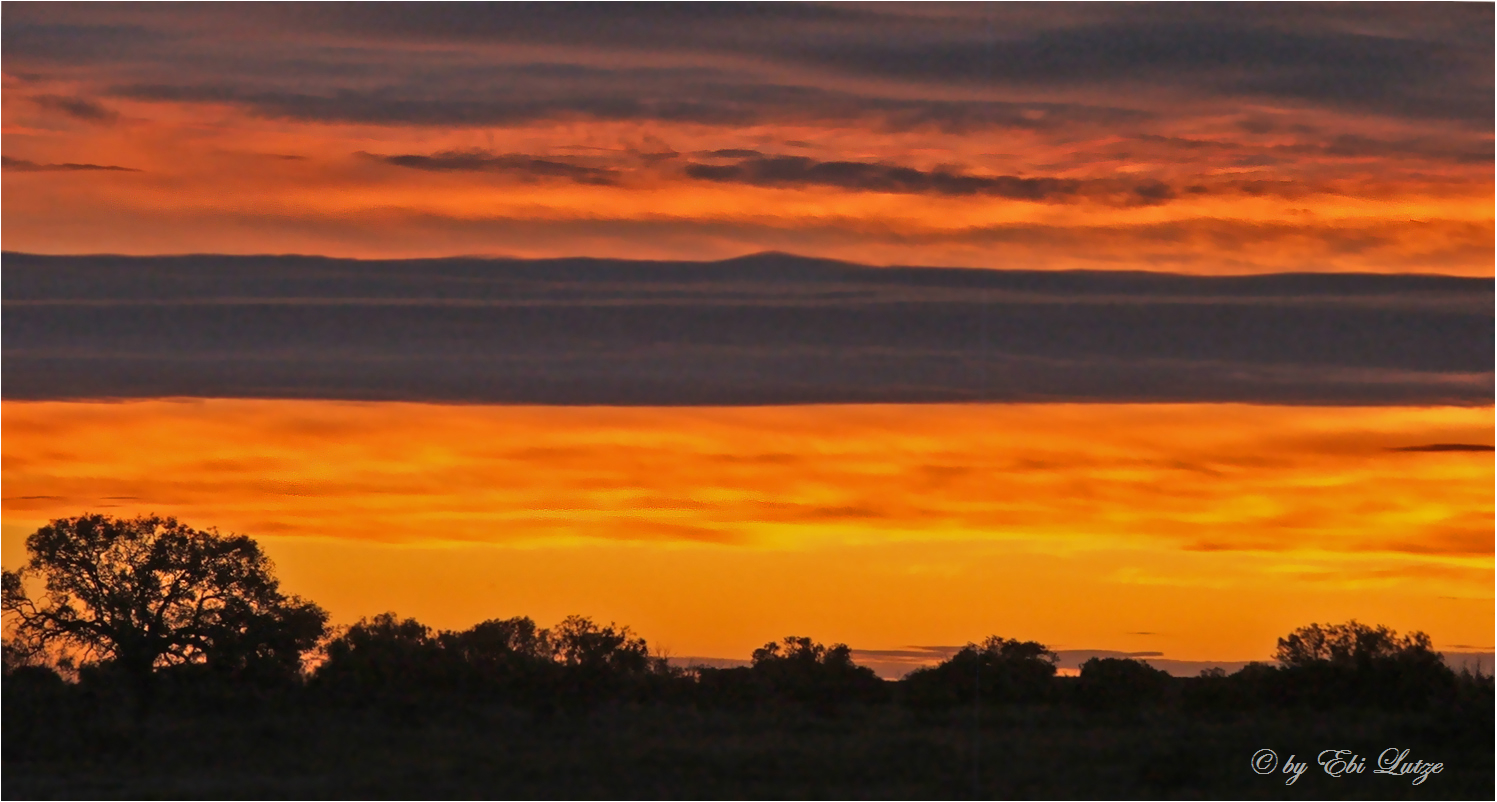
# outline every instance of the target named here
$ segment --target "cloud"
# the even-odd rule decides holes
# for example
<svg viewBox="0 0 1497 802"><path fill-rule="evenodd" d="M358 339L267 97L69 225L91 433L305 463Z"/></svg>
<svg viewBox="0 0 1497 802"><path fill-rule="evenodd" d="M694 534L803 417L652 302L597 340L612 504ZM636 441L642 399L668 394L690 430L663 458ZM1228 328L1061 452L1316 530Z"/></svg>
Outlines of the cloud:
<svg viewBox="0 0 1497 802"><path fill-rule="evenodd" d="M487 124L573 112L602 119L669 119L736 124L760 115L816 111L791 95L841 97L830 111L845 118L850 104L910 126L926 114L939 125L1050 123L985 105L996 90L1024 97L1060 95L1126 97L1178 114L1181 99L1233 100L1342 110L1411 121L1453 121L1488 130L1493 110L1492 8L1484 5L1441 4L1414 11L1400 7L1068 7L874 8L764 6L682 9L667 6L470 6L417 11L393 3L364 8L254 6L194 9L119 7L91 12L86 26L68 9L7 9L3 35L9 69L30 70L83 65L107 68L96 79L150 88L186 101L246 103L267 114L304 118L427 121L423 124ZM551 64L515 65L507 48L545 44ZM830 90L851 77L863 96ZM610 68L595 67L597 53L607 54ZM389 85L371 88L372 75ZM294 32L296 47L282 44Z"/></svg>
<svg viewBox="0 0 1497 802"><path fill-rule="evenodd" d="M702 180L780 187L823 186L859 191L959 196L984 195L1031 201L1042 201L1074 197L1081 187L1081 181L1053 178L1022 178L1015 176L970 176L943 170L923 171L903 166L842 161L818 161L804 157L754 155L729 165L689 164L684 168L687 175Z"/></svg>
<svg viewBox="0 0 1497 802"><path fill-rule="evenodd" d="M617 170L584 166L521 154L509 154L495 155L483 149L441 151L430 155L407 154L403 155L383 155L360 152L357 155L401 167L432 172L492 172L531 178L559 178L592 185L611 185L617 183L620 174Z"/></svg>
<svg viewBox="0 0 1497 802"><path fill-rule="evenodd" d="M48 18L52 12L40 10L23 10L7 7L4 11L4 24L0 28L0 43L10 60L49 66L73 64L100 64L128 58L169 59L180 51L185 42L183 38L165 30L160 18L151 19L149 15L136 23L114 24L78 24L76 12L61 11L60 19Z"/></svg>
<svg viewBox="0 0 1497 802"><path fill-rule="evenodd" d="M38 95L30 98L33 103L45 109L59 112L79 120L92 123L113 123L120 117L117 111L85 98L56 95Z"/></svg>
<svg viewBox="0 0 1497 802"><path fill-rule="evenodd" d="M1491 8L1435 5L1414 12L1401 7L1069 6L897 6L681 10L645 5L571 11L523 6L325 8L262 6L11 6L3 10L7 76L21 75L18 125L53 126L46 154L127 154L176 187L168 209L154 184L94 193L99 180L31 178L7 208L7 243L22 250L150 253L275 251L375 257L466 253L707 259L774 249L868 262L1190 272L1437 272L1491 275L1491 125L1416 105L1490 103ZM243 154L278 150L310 156L306 169L268 169ZM130 125L67 125L65 120L117 111ZM499 182L545 182L535 197L490 191ZM335 162L358 149L381 152L358 170ZM13 161L7 171L90 169ZM25 101L37 94L54 114Z"/></svg>
<svg viewBox="0 0 1497 802"><path fill-rule="evenodd" d="M1421 19L1406 9L1358 8L1355 26L1350 15L1316 10L1289 13L1297 21L1287 24L1281 8L1233 9L1082 8L1037 13L1031 9L985 8L962 14L910 9L726 9L719 13L684 13L663 8L597 9L609 24L529 8L498 15L478 8L453 12L440 21L414 20L395 9L369 17L333 11L327 23L389 37L454 41L534 41L667 51L697 47L914 82L1020 86L1103 85L1138 82L1209 92L1305 100L1399 116L1445 118L1488 123L1492 114L1492 53L1490 36L1473 36L1470 29L1491 31L1491 7L1443 7Z"/></svg>
<svg viewBox="0 0 1497 802"><path fill-rule="evenodd" d="M1493 145L1489 136L1482 144L1431 137L1405 139L1396 141L1382 140L1354 134L1342 134L1334 137L1317 150L1324 155L1342 157L1382 158L1415 156L1429 158L1461 164L1490 164L1494 159Z"/></svg>
<svg viewBox="0 0 1497 802"><path fill-rule="evenodd" d="M1485 516L1465 516L1484 518L1478 521L1449 520L1441 525L1427 527L1413 538L1405 537L1370 542L1366 544L1369 551L1378 550L1418 555L1432 554L1436 555L1489 556L1493 554L1493 533L1489 514Z"/></svg>
<svg viewBox="0 0 1497 802"><path fill-rule="evenodd" d="M604 69L593 67L560 68L544 64L504 64L475 74L470 68L431 70L408 81L373 88L333 85L318 93L238 82L185 84L162 83L117 84L105 90L113 96L137 100L233 104L270 119L396 125L478 127L580 119L630 122L649 121L726 126L765 124L863 124L885 131L935 130L956 133L993 128L1048 130L1138 123L1154 117L1145 110L1081 103L925 100L856 93L824 87L765 82L715 69Z"/></svg>
<svg viewBox="0 0 1497 802"><path fill-rule="evenodd" d="M601 259L385 261L376 273L352 261L287 257L43 257L8 252L4 350L7 398L206 396L327 398L558 404L679 405L987 401L1229 401L1324 404L1491 404L1491 280L1412 276L1320 275L1209 278L1137 273L1053 273L925 268L877 268L770 254L713 263L633 262ZM879 511L853 499L782 513L791 517L865 520Z"/></svg>
<svg viewBox="0 0 1497 802"><path fill-rule="evenodd" d="M1162 203L1176 197L1173 189L1160 181L1143 181L1131 185L1053 177L987 176L965 174L941 167L927 171L900 165L846 161L820 161L806 157L762 154L754 151L717 151L713 155L739 159L734 164L689 163L683 169L688 176L700 180L770 187L794 188L818 186L861 192L938 195L951 197L984 196L1034 202L1068 202L1085 196L1096 197L1117 194L1120 188L1126 200L1142 204Z"/></svg>
<svg viewBox="0 0 1497 802"><path fill-rule="evenodd" d="M699 156L712 156L724 158L749 159L761 158L765 155L762 152L750 149L719 149L696 154Z"/></svg>
<svg viewBox="0 0 1497 802"><path fill-rule="evenodd" d="M1392 448L1387 450L1398 452L1433 453L1448 452L1494 452L1494 446L1481 444L1451 443L1438 443Z"/></svg>
<svg viewBox="0 0 1497 802"><path fill-rule="evenodd" d="M1401 117L1456 119L1470 124L1489 123L1493 112L1491 39L1483 47L1447 33L1435 40L1389 34L1373 35L1307 26L1285 29L1263 15L1255 19L1227 19L1234 14L1163 14L1140 8L1134 19L1096 17L1067 24L1063 17L1035 32L1004 37L995 26L921 42L918 36L831 42L799 48L795 55L809 62L904 79L989 85L1112 85L1153 81L1169 88L1223 95L1252 95L1307 101ZM1452 13L1478 25L1491 26L1491 8Z"/></svg>
<svg viewBox="0 0 1497 802"><path fill-rule="evenodd" d="M95 171L140 172L138 169L119 166L84 163L39 163L29 160L5 156L0 158L0 164L6 170L18 172L62 172Z"/></svg>

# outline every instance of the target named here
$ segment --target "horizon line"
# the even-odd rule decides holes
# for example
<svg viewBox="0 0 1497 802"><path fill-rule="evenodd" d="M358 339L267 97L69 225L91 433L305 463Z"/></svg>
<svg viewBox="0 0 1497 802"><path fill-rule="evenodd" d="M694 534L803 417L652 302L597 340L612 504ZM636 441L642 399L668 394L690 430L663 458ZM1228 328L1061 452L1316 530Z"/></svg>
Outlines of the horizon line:
<svg viewBox="0 0 1497 802"><path fill-rule="evenodd" d="M478 253L420 256L382 257L378 258L293 252L230 252L196 251L164 253L80 252L44 252L0 249L0 257L15 256L35 258L82 259L182 259L211 257L221 259L297 259L372 263L470 261L544 263L551 262L609 262L631 264L720 265L757 259L780 259L856 269L883 270L934 270L973 273L1020 273L1070 275L1139 275L1215 279L1304 276L1383 277L1411 277L1473 281L1497 281L1497 271L1485 276L1413 271L1391 271L1297 270L1270 272L1259 271L1198 273L1132 268L1087 268L985 267L903 263L876 263L807 255L775 249L759 250L717 259L675 259L580 255L531 257L496 253Z"/></svg>

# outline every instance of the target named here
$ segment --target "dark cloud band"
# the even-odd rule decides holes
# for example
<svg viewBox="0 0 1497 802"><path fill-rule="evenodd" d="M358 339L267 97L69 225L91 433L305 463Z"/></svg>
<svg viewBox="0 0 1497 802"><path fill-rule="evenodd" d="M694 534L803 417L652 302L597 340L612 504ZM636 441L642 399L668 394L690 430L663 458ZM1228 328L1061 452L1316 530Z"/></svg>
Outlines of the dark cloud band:
<svg viewBox="0 0 1497 802"><path fill-rule="evenodd" d="M4 316L5 399L189 396L369 399L493 403L665 405L992 401L1224 401L1321 404L1491 404L1493 399L1493 281L1430 276L1294 275L1213 278L1141 273L1058 273L920 268L875 268L773 255L710 263L628 262L613 260L428 260L371 262L293 257L45 257L6 253Z"/></svg>
<svg viewBox="0 0 1497 802"><path fill-rule="evenodd" d="M1169 4L938 7L795 8L790 4L741 4L715 9L659 5L401 4L243 5L182 12L176 8L126 5L81 11L75 6L8 5L1 34L9 69L42 69L83 64L129 67L140 83L185 88L180 76L224 81L234 95L286 114L326 114L499 119L498 107L452 91L471 82L444 80L428 73L435 53L525 44L611 53L624 64L637 55L696 62L696 72L719 67L738 74L730 83L762 84L744 64L770 65L777 74L800 73L800 86L825 85L829 75L907 87L1051 92L1081 88L1107 93L1163 91L1179 97L1225 98L1322 107L1410 120L1456 122L1490 131L1493 109L1493 10L1490 4L1263 4L1238 6ZM598 80L554 69L512 83L534 112L558 95L580 111L664 118L726 119L746 112L676 78L670 93L634 74L616 92L577 98L575 88ZM370 103L356 101L371 74L395 75L427 89ZM301 46L292 51L278 46L290 33Z"/></svg>

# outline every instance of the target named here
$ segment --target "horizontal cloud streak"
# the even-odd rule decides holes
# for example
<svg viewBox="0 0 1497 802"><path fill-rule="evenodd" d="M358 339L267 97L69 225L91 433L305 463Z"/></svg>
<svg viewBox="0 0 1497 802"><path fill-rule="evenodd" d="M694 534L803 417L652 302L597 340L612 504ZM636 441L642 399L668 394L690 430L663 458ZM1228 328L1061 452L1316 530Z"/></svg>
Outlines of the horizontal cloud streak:
<svg viewBox="0 0 1497 802"><path fill-rule="evenodd" d="M1400 447L1394 448L1389 450L1403 452L1430 453L1457 452L1494 452L1494 445L1453 443L1434 444Z"/></svg>
<svg viewBox="0 0 1497 802"><path fill-rule="evenodd" d="M430 155L381 155L360 152L358 155L401 167L436 172L493 172L532 178L562 178L586 184L607 185L615 183L619 174L614 170L583 166L520 154L496 155L482 150L443 151Z"/></svg>
<svg viewBox="0 0 1497 802"><path fill-rule="evenodd" d="M585 67L567 70L561 87L553 86L552 65L534 65L502 65L485 72L476 84L467 70L428 76L415 84L338 89L321 95L269 86L252 87L233 84L118 84L105 90L115 97L139 100L237 105L263 117L311 122L458 127L479 127L576 120L685 123L731 126L763 124L865 124L886 131L938 130L959 133L992 128L1047 130L1138 123L1154 117L1148 111L1087 103L1023 102L891 98L820 87L702 77L700 69L611 71ZM467 87L433 92L427 81Z"/></svg>
<svg viewBox="0 0 1497 802"><path fill-rule="evenodd" d="M751 156L733 164L721 165L695 163L684 166L686 174L697 179L778 187L829 186L847 190L957 196L986 195L1028 201L1060 200L1074 197L1082 187L1081 181L1055 178L1023 178L1015 176L979 176L963 175L944 170L923 171L903 166L842 161L817 161L809 158L788 156Z"/></svg>
<svg viewBox="0 0 1497 802"><path fill-rule="evenodd" d="M86 172L90 171L123 172L141 172L138 169L112 165L102 165L87 163L39 163L29 160L6 156L0 158L0 164L6 170L18 172Z"/></svg>
<svg viewBox="0 0 1497 802"><path fill-rule="evenodd" d="M1492 403L1492 281L1427 276L1309 275L1207 278L1170 275L874 268L771 254L716 263L627 262L615 260L430 260L367 262L286 257L43 257L7 253L4 336L5 398L130 397L170 395L424 400L556 404L756 404L1005 400L1244 401L1295 403Z"/></svg>
<svg viewBox="0 0 1497 802"><path fill-rule="evenodd" d="M833 187L848 191L938 195L951 197L986 196L1033 202L1064 202L1078 199L1083 196L1101 198L1123 196L1124 200L1139 204L1161 203L1175 198L1175 190L1160 181L1137 182L1130 185L1117 181L1091 181L1051 177L1028 178L1010 175L996 176L969 175L942 169L924 171L906 166L845 161L819 161L803 157L753 153L732 164L690 163L683 168L688 176L702 180L770 187ZM721 156L741 151L718 151L715 155Z"/></svg>
<svg viewBox="0 0 1497 802"><path fill-rule="evenodd" d="M30 98L31 102L45 109L56 111L75 119L93 123L112 123L118 120L119 116L117 112L87 98L52 95L38 95Z"/></svg>

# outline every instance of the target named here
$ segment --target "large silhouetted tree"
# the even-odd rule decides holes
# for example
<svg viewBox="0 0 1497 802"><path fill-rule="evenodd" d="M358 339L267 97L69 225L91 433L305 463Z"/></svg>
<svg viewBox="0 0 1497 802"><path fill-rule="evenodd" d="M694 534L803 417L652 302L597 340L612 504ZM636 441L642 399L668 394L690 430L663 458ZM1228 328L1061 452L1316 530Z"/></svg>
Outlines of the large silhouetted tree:
<svg viewBox="0 0 1497 802"><path fill-rule="evenodd" d="M281 593L270 561L250 537L191 529L172 518L148 516L122 520L98 514L53 521L27 537L28 562L20 570L3 572L3 610L10 617L7 648L26 654L62 653L86 663L108 665L145 688L156 668L195 663L236 678L296 674L306 651L314 647L323 634L328 615L315 604Z"/></svg>
<svg viewBox="0 0 1497 802"><path fill-rule="evenodd" d="M633 633L629 627L618 627L613 624L600 626L584 616L568 616L549 633L549 638L556 660L564 665L574 669L623 674L643 673L649 671L657 661L651 659L646 641Z"/></svg>
<svg viewBox="0 0 1497 802"><path fill-rule="evenodd" d="M906 699L917 707L938 709L959 704L1040 701L1046 696L1056 671L1057 655L1038 642L990 636L981 643L970 643L941 664L916 670L905 678Z"/></svg>
<svg viewBox="0 0 1497 802"><path fill-rule="evenodd" d="M1318 664L1329 664L1344 667L1366 666L1379 661L1392 660L1410 660L1424 662L1439 662L1439 654L1433 651L1429 635L1416 631L1402 637L1386 626L1369 626L1353 620L1343 624L1313 624L1300 628L1277 642L1276 658L1284 667L1303 667Z"/></svg>
<svg viewBox="0 0 1497 802"><path fill-rule="evenodd" d="M1382 706L1420 706L1437 697L1453 693L1457 678L1434 649L1428 635L1418 631L1402 636L1387 627L1365 625L1354 620L1343 624L1314 624L1300 628L1278 641L1275 657L1282 668L1278 694L1284 700L1315 704L1370 703Z"/></svg>

